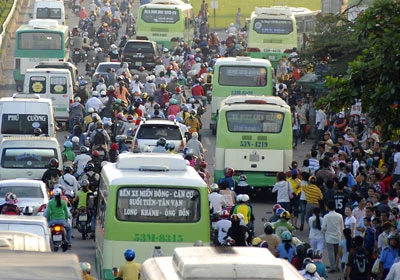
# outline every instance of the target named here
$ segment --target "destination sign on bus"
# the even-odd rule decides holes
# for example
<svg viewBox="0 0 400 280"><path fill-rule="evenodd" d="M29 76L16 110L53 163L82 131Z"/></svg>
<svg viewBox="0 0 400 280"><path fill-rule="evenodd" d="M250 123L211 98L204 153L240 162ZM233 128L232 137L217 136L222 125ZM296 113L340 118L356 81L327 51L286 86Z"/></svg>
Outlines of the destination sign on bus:
<svg viewBox="0 0 400 280"><path fill-rule="evenodd" d="M221 66L219 70L219 84L222 85L237 86L260 87L264 87L267 83L267 71L265 67L259 66ZM237 94L242 94L241 92Z"/></svg>
<svg viewBox="0 0 400 280"><path fill-rule="evenodd" d="M293 23L291 20L269 19L255 19L253 27L256 32L260 34L289 34L294 31L293 30Z"/></svg>
<svg viewBox="0 0 400 280"><path fill-rule="evenodd" d="M142 16L143 21L144 21L148 23L164 23L171 24L175 23L180 20L179 19L179 15L178 10L166 9L143 9Z"/></svg>
<svg viewBox="0 0 400 280"><path fill-rule="evenodd" d="M197 222L200 218L200 195L198 190L188 189L162 188L154 187L150 188L140 187L125 187L119 189L117 201L117 219L124 221L147 222Z"/></svg>
<svg viewBox="0 0 400 280"><path fill-rule="evenodd" d="M265 133L280 133L282 128L283 120L284 117L282 113L270 111L232 111L226 111L226 117L228 129L231 132L242 132Z"/></svg>

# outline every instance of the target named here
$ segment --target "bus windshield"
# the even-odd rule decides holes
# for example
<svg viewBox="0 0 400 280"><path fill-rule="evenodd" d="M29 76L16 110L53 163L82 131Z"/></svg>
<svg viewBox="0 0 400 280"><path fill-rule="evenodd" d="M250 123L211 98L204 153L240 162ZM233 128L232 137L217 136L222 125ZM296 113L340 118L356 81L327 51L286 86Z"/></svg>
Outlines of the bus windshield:
<svg viewBox="0 0 400 280"><path fill-rule="evenodd" d="M289 20L273 19L256 19L255 18L253 27L254 31L258 33L259 34L289 34L293 32L293 21Z"/></svg>
<svg viewBox="0 0 400 280"><path fill-rule="evenodd" d="M200 193L198 190L186 188L142 187L124 187L119 189L117 196L117 207L116 216L118 220L123 221L136 222L185 223L193 223L200 220Z"/></svg>
<svg viewBox="0 0 400 280"><path fill-rule="evenodd" d="M61 8L37 8L36 12L37 12L36 18L41 19L61 19Z"/></svg>
<svg viewBox="0 0 400 280"><path fill-rule="evenodd" d="M23 50L61 50L63 46L64 41L62 37L62 34L58 33L40 32L21 32L19 34L18 45L18 49Z"/></svg>
<svg viewBox="0 0 400 280"><path fill-rule="evenodd" d="M236 110L232 111L227 111L226 114L227 127L230 132L241 132L264 133L281 133L282 127L284 121L284 117L283 113L279 112L267 111L239 111Z"/></svg>
<svg viewBox="0 0 400 280"><path fill-rule="evenodd" d="M142 18L144 22L149 23L166 23L171 24L175 23L179 21L179 14L178 10L166 9L152 9L145 8L142 12Z"/></svg>
<svg viewBox="0 0 400 280"><path fill-rule="evenodd" d="M221 66L219 70L219 85L226 86L234 86L257 87L265 87L267 83L267 70L265 67L257 66L252 67L246 66L235 66L229 65L231 66Z"/></svg>

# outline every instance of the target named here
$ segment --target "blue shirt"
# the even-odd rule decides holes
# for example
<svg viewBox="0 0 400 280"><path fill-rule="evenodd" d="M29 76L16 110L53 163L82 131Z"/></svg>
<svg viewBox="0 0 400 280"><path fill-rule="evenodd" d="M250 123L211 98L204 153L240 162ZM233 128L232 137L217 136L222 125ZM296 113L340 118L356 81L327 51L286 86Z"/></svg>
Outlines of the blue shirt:
<svg viewBox="0 0 400 280"><path fill-rule="evenodd" d="M326 278L327 277L326 272L326 266L323 262L319 261L315 261L314 259L314 263L317 269L317 273L318 273L320 277Z"/></svg>
<svg viewBox="0 0 400 280"><path fill-rule="evenodd" d="M293 259L296 254L295 250L295 246L293 245L292 244L288 251L286 251L285 247L285 243L280 243L277 248L277 252L279 256L279 258L289 260L287 261L291 263Z"/></svg>
<svg viewBox="0 0 400 280"><path fill-rule="evenodd" d="M390 269L394 263L395 259L397 258L399 254L399 250L397 248L393 249L389 246L383 249L380 257L380 261L382 264L383 265L383 269Z"/></svg>

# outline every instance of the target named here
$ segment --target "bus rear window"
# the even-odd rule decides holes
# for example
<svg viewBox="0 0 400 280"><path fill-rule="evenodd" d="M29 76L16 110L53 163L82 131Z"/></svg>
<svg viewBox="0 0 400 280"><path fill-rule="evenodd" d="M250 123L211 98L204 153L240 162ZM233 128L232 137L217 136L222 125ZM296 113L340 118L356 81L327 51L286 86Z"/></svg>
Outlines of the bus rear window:
<svg viewBox="0 0 400 280"><path fill-rule="evenodd" d="M261 34L280 34L285 35L289 34L293 32L293 21L289 20L271 19L255 19L254 22L253 28L256 33Z"/></svg>
<svg viewBox="0 0 400 280"><path fill-rule="evenodd" d="M119 221L144 222L182 223L192 223L200 220L200 194L198 190L183 188L145 187L123 187L118 190L116 216Z"/></svg>
<svg viewBox="0 0 400 280"><path fill-rule="evenodd" d="M142 12L142 20L147 23L164 23L171 24L175 23L179 21L179 12L178 10L166 9L143 9Z"/></svg>
<svg viewBox="0 0 400 280"><path fill-rule="evenodd" d="M62 50L63 45L64 41L61 34L48 32L24 32L26 33L20 32L18 39L18 49L21 50Z"/></svg>
<svg viewBox="0 0 400 280"><path fill-rule="evenodd" d="M284 119L283 113L276 112L270 111L238 111L227 111L226 114L227 127L230 132L243 132L266 133L279 133L281 132Z"/></svg>
<svg viewBox="0 0 400 280"><path fill-rule="evenodd" d="M8 148L3 150L1 161L1 167L5 168L28 169L46 169L51 158L57 158L57 154L55 149L45 148Z"/></svg>
<svg viewBox="0 0 400 280"><path fill-rule="evenodd" d="M41 19L61 19L61 8L37 8L36 13L36 18Z"/></svg>
<svg viewBox="0 0 400 280"><path fill-rule="evenodd" d="M43 134L48 134L48 115L30 114L5 114L5 112L2 116L1 131L2 134L11 134L30 135L34 135L34 128L40 128Z"/></svg>
<svg viewBox="0 0 400 280"><path fill-rule="evenodd" d="M219 69L219 79L218 81L219 85L226 86L265 87L267 84L267 69L264 67L253 66L255 67L248 66L244 66L238 65L240 66L221 66Z"/></svg>

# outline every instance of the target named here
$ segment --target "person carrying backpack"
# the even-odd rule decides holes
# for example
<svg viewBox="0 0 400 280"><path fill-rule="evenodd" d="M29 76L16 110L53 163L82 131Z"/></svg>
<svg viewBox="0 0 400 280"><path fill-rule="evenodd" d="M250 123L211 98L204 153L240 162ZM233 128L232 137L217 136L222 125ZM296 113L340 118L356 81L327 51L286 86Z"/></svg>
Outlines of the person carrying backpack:
<svg viewBox="0 0 400 280"><path fill-rule="evenodd" d="M96 128L93 132L91 138L92 150L94 150L100 148L101 148L106 151L109 149L107 149L107 145L110 141L110 138L108 134L104 129L103 124L102 122L97 122L96 127Z"/></svg>
<svg viewBox="0 0 400 280"><path fill-rule="evenodd" d="M20 215L20 211L18 206L16 204L18 201L17 196L13 193L9 193L7 197L6 196L6 201L5 205L3 205L1 212L1 214L8 215Z"/></svg>
<svg viewBox="0 0 400 280"><path fill-rule="evenodd" d="M363 246L364 239L360 236L355 236L354 241L355 249L350 252L348 258L346 265L346 269L345 274L348 280L360 280L369 279L371 270L370 254Z"/></svg>
<svg viewBox="0 0 400 280"><path fill-rule="evenodd" d="M49 167L44 173L41 179L45 184L46 184L47 188L52 190L57 183L58 185L59 178L60 178L62 174L60 170L58 169L59 163L59 161L55 158L51 158L49 162Z"/></svg>

